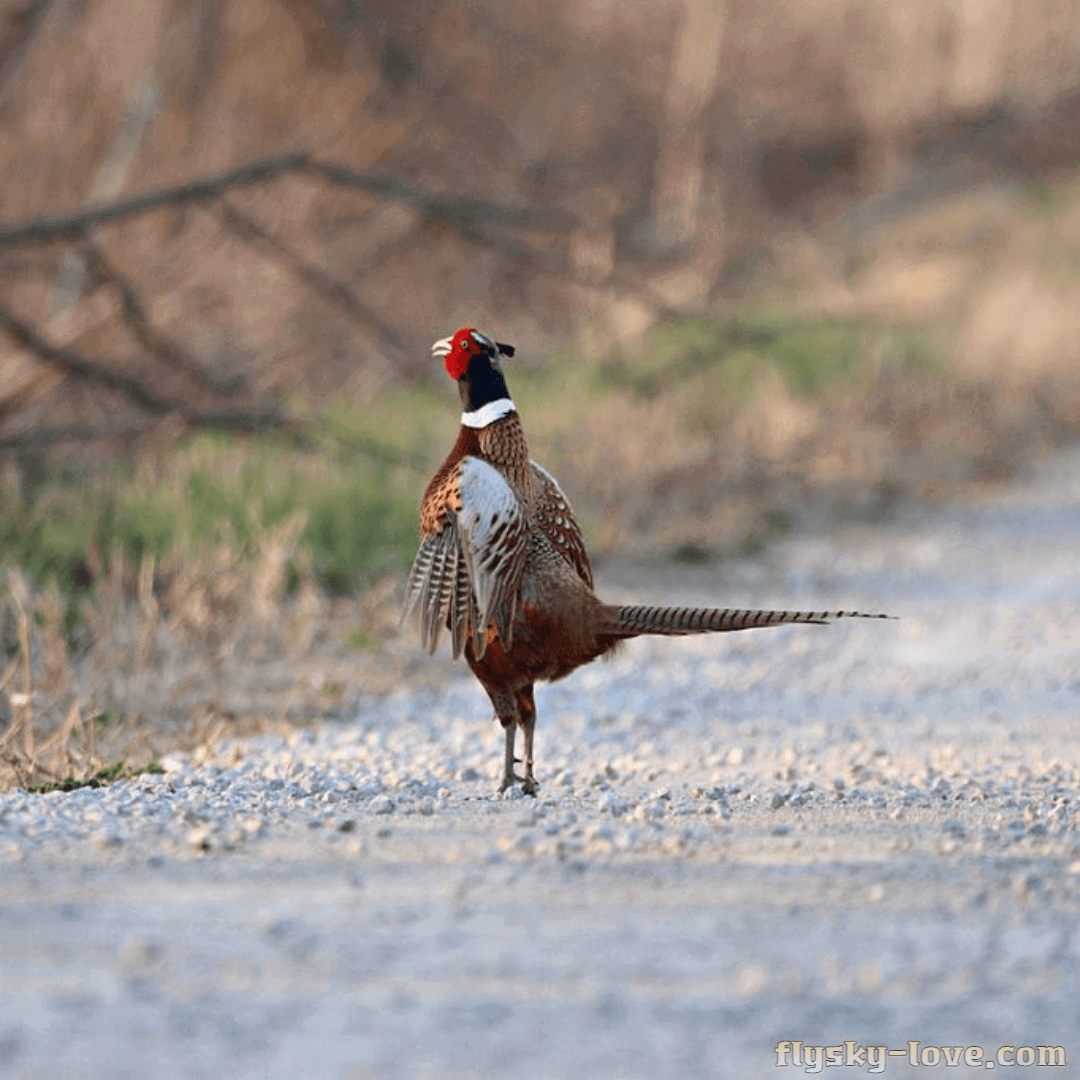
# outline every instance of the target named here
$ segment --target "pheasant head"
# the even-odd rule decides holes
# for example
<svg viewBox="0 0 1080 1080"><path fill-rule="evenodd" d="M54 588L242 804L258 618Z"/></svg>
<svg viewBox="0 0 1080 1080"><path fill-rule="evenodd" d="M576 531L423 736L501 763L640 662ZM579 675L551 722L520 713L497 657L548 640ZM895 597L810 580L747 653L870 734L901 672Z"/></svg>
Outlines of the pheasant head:
<svg viewBox="0 0 1080 1080"><path fill-rule="evenodd" d="M443 359L448 375L457 382L463 410L462 423L468 426L480 428L515 410L505 380L502 367L502 357L513 357L515 347L501 343L474 329L462 328L451 336L435 342L432 348L432 355Z"/></svg>

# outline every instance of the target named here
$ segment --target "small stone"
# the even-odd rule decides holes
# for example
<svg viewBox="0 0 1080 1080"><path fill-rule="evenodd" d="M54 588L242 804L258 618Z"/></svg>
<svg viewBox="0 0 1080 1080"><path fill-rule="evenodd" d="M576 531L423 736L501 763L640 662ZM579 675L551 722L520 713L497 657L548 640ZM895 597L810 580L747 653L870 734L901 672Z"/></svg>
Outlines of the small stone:
<svg viewBox="0 0 1080 1080"><path fill-rule="evenodd" d="M1027 899L1033 894L1039 892L1042 886L1042 880L1037 873L1019 873L1013 881L1013 890L1016 896L1022 899Z"/></svg>
<svg viewBox="0 0 1080 1080"><path fill-rule="evenodd" d="M205 825L200 825L189 830L185 838L188 845L198 850L205 851L209 851L211 847L210 835L211 831L209 827Z"/></svg>
<svg viewBox="0 0 1080 1080"><path fill-rule="evenodd" d="M148 941L132 934L124 940L120 951L121 959L125 966L137 968L151 966L162 960L165 950L157 943Z"/></svg>
<svg viewBox="0 0 1080 1080"><path fill-rule="evenodd" d="M613 816L617 817L626 812L627 808L626 804L621 800L611 791L606 791L597 799L597 809L601 812L609 813Z"/></svg>

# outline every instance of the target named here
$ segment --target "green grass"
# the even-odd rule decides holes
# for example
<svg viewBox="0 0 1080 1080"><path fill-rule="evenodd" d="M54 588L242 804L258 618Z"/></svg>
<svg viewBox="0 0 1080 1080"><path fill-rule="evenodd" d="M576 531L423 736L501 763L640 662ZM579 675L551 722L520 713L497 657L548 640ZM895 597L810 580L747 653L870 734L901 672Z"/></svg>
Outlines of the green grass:
<svg viewBox="0 0 1080 1080"><path fill-rule="evenodd" d="M751 391L758 376L770 369L778 372L793 395L810 400L822 399L836 384L858 378L880 332L857 323L828 318L805 320L777 313L762 314L749 309L722 323L709 318L681 317L668 319L656 325L633 350L616 347L596 365L596 378L604 389L618 389L648 400L690 382L712 396L723 398L736 407Z"/></svg>
<svg viewBox="0 0 1080 1080"><path fill-rule="evenodd" d="M357 629L351 631L346 635L345 644L350 650L357 652L366 652L377 651L379 648L379 642L362 630Z"/></svg>
<svg viewBox="0 0 1080 1080"><path fill-rule="evenodd" d="M632 350L616 346L596 365L595 378L601 388L627 391L641 398L655 398L697 375L707 372L722 392L740 394L749 389L751 372L762 360L761 350L773 338L771 331L730 323L722 326L712 319L681 317L666 320L649 331L642 342Z"/></svg>
<svg viewBox="0 0 1080 1080"><path fill-rule="evenodd" d="M159 764L152 762L142 767L131 768L121 760L83 779L79 779L70 776L58 781L34 785L27 789L30 793L43 794L57 791L69 792L82 788L100 788L117 781L131 779L140 775L149 774L162 775L166 770Z"/></svg>
<svg viewBox="0 0 1080 1080"><path fill-rule="evenodd" d="M791 532L795 523L795 518L788 510L774 509L766 514L758 528L747 533L738 544L737 553L740 558L755 558L766 550L771 540Z"/></svg>
<svg viewBox="0 0 1080 1080"><path fill-rule="evenodd" d="M776 365L792 394L808 398L820 398L836 383L853 378L858 372L862 354L859 327L835 320L821 320L778 330L763 352Z"/></svg>
<svg viewBox="0 0 1080 1080"><path fill-rule="evenodd" d="M91 470L56 469L6 509L0 523L0 561L18 564L40 585L54 577L69 597L88 592L117 549L133 567L152 552L159 564L227 544L237 564L253 561L266 535L298 513L307 519L301 541L316 577L330 593L349 593L373 574L406 566L415 550L417 509L423 484L418 469L375 458L367 448L338 440L326 425L313 425L315 445L299 448L279 438L243 438L212 435L192 437L161 458Z"/></svg>

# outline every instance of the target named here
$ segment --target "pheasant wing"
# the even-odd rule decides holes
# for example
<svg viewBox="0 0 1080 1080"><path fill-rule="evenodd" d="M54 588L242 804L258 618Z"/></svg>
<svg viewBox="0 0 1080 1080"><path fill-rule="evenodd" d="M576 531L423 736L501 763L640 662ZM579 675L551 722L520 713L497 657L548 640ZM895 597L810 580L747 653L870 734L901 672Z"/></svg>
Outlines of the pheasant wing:
<svg viewBox="0 0 1080 1080"><path fill-rule="evenodd" d="M557 551L571 563L579 577L589 588L593 587L592 570L584 538L569 502L554 477L534 460L529 462L540 487L541 494L534 517L535 523L544 533Z"/></svg>
<svg viewBox="0 0 1080 1080"><path fill-rule="evenodd" d="M528 526L515 494L499 471L479 458L465 457L452 469L441 484L426 493L421 517L426 527L407 584L404 618L418 604L421 612L421 644L434 653L442 630L449 620L455 659L462 654L468 626L472 629L474 648L479 658L486 649L485 632L493 621L504 649L510 649L518 593L528 545Z"/></svg>
<svg viewBox="0 0 1080 1080"><path fill-rule="evenodd" d="M512 631L519 589L528 546L528 526L517 497L500 472L482 459L467 457L462 460L459 483L461 506L457 514L461 545L479 617L473 625L474 648L478 657L484 655L486 627L494 620L504 650L512 648Z"/></svg>

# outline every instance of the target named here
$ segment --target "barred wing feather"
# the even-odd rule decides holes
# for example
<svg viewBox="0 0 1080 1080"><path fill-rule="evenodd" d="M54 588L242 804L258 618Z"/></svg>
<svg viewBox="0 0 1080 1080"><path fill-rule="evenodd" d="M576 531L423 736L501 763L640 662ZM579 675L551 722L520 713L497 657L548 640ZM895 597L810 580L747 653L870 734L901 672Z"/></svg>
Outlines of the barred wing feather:
<svg viewBox="0 0 1080 1080"><path fill-rule="evenodd" d="M497 469L479 458L467 457L462 459L447 489L450 494L442 516L442 528L424 535L406 586L406 617L415 605L420 607L421 645L434 653L443 629L449 620L454 658L461 656L470 626L476 655L482 656L486 647L485 632L493 621L503 647L510 649L518 591L527 550L527 524L514 492Z"/></svg>
<svg viewBox="0 0 1080 1080"><path fill-rule="evenodd" d="M551 542L556 551L569 561L580 578L589 588L593 587L592 571L585 540L568 500L554 477L542 466L535 461L530 461L531 468L541 487L541 495L535 515L537 525Z"/></svg>

